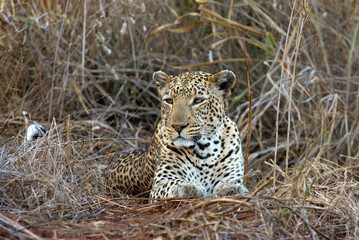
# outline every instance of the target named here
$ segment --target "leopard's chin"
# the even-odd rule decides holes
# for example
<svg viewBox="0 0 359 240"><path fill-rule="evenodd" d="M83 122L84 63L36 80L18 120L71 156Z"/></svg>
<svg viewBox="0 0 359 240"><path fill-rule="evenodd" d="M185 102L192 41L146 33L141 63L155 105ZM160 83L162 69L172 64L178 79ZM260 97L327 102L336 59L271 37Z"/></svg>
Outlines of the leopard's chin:
<svg viewBox="0 0 359 240"><path fill-rule="evenodd" d="M195 145L195 141L188 140L184 138L180 137L177 137L174 141L173 139L173 144L177 147L186 147L186 148L190 147L194 147Z"/></svg>

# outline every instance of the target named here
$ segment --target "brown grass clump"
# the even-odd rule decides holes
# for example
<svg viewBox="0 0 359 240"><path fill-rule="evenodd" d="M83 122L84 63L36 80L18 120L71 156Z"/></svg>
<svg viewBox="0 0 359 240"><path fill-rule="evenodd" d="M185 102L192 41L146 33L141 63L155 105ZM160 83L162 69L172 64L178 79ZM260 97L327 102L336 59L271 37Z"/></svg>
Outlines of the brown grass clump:
<svg viewBox="0 0 359 240"><path fill-rule="evenodd" d="M357 1L312 0L278 1L142 1L57 1L11 1L0 3L0 236L11 239L73 238L174 239L220 239L225 238L272 239L357 239L359 234L359 118L359 76L358 61L359 6ZM160 69L171 74L189 70L202 70L214 73L227 68L237 74L239 82L227 105L229 116L237 122L245 143L247 138L249 106L247 73L250 80L252 99L247 186L251 189L251 195L222 198L211 196L205 198L177 199L150 203L145 199L125 195L116 198L105 194L102 175L116 152L148 143L159 117L159 99L151 79L152 72ZM46 126L49 131L46 136L33 143L23 142L25 125L35 120Z"/></svg>

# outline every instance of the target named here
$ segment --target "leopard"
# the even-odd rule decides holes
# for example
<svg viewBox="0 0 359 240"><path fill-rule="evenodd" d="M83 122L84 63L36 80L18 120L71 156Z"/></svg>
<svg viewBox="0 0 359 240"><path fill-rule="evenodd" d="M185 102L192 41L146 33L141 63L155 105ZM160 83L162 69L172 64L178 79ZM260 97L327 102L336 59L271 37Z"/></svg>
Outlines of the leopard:
<svg viewBox="0 0 359 240"><path fill-rule="evenodd" d="M107 187L112 190L134 195L145 194L152 199L205 196L212 194L216 194L224 196L248 193L248 189L244 186L243 180L244 174L244 161L239 130L235 122L228 117L225 112L225 103L232 92L236 83L236 76L232 71L224 70L215 74L199 71L181 73L177 76L169 75L162 71L154 72L152 78L157 86L159 95L161 99L161 116L149 145L129 152L119 153L109 166L105 175Z"/></svg>

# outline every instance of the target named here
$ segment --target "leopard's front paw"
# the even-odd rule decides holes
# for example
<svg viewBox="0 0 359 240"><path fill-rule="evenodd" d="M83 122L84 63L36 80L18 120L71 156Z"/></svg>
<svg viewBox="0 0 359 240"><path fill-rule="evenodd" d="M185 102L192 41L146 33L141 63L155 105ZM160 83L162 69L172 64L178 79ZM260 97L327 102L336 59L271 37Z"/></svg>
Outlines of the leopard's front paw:
<svg viewBox="0 0 359 240"><path fill-rule="evenodd" d="M175 197L188 197L199 196L203 196L204 194L204 189L192 183L187 183L183 184L175 185L172 192L174 198Z"/></svg>
<svg viewBox="0 0 359 240"><path fill-rule="evenodd" d="M217 194L221 196L229 196L233 195L240 194L246 195L248 193L248 189L241 183L238 183L237 181L233 181L229 183L223 183L218 185L214 190L214 194Z"/></svg>

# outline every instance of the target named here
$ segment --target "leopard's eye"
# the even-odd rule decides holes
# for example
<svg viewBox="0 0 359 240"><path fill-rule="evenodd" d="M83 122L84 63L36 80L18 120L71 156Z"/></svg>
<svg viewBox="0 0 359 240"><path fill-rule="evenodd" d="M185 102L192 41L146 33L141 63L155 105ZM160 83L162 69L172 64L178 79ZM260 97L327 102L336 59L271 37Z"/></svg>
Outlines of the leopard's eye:
<svg viewBox="0 0 359 240"><path fill-rule="evenodd" d="M167 98L163 100L168 104L172 105L173 103L173 99L171 98Z"/></svg>
<svg viewBox="0 0 359 240"><path fill-rule="evenodd" d="M205 99L206 98L198 97L193 100L193 105L199 104L203 102Z"/></svg>

